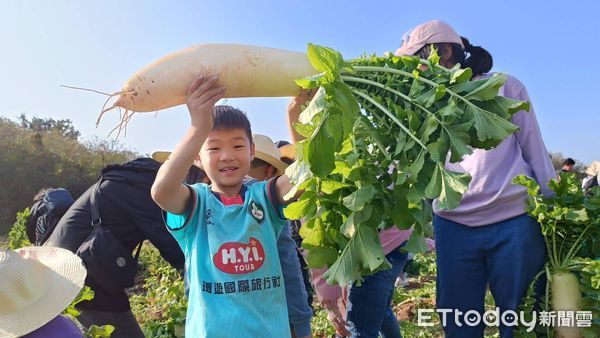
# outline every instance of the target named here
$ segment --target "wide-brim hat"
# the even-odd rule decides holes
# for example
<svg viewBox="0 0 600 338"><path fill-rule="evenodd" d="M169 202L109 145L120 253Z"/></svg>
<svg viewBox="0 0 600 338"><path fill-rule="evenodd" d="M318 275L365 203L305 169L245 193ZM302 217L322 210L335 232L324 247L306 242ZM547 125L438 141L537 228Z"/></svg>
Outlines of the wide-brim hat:
<svg viewBox="0 0 600 338"><path fill-rule="evenodd" d="M460 36L449 24L439 20L432 20L421 24L404 34L401 46L397 50L395 54L399 56L406 55L413 55L426 45L436 43L455 43L461 45L464 49L464 45Z"/></svg>
<svg viewBox="0 0 600 338"><path fill-rule="evenodd" d="M277 169L277 175L284 175L286 169L288 165L281 160L281 155L279 149L275 145L271 138L267 136L259 134L253 134L253 139L255 146L255 158L262 160L271 165Z"/></svg>
<svg viewBox="0 0 600 338"><path fill-rule="evenodd" d="M281 158L287 158L293 161L296 157L295 149L295 145L293 144L288 144L279 148L280 154L281 154Z"/></svg>
<svg viewBox="0 0 600 338"><path fill-rule="evenodd" d="M14 251L6 250L0 250L0 337L18 337L31 332L41 327L63 312L75 298L83 287L86 274L86 270L81 259L76 255L65 249L53 247L25 247Z"/></svg>
<svg viewBox="0 0 600 338"><path fill-rule="evenodd" d="M172 152L168 151L156 151L151 154L152 159L153 159L161 163L163 163L168 159Z"/></svg>
<svg viewBox="0 0 600 338"><path fill-rule="evenodd" d="M161 163L163 163L169 158L172 153L173 152L167 151L156 151L152 153L151 157L155 160ZM199 154L196 159L193 163L193 165L203 170L202 165L200 159L200 158Z"/></svg>

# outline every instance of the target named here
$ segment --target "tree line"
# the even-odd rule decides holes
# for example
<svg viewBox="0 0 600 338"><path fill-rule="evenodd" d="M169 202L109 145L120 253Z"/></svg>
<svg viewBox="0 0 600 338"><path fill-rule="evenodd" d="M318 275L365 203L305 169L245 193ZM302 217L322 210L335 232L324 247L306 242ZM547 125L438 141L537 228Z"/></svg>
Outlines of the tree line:
<svg viewBox="0 0 600 338"><path fill-rule="evenodd" d="M0 116L0 206L0 235L7 233L10 227L15 221L15 216L18 212L31 205L33 197L40 189L48 187L62 187L68 189L75 199L95 182L104 166L111 163L121 163L136 158L139 154L126 149L115 139L104 140L96 139L85 141L79 140L80 134L69 119L59 120L48 118L29 117L22 115L14 121Z"/></svg>

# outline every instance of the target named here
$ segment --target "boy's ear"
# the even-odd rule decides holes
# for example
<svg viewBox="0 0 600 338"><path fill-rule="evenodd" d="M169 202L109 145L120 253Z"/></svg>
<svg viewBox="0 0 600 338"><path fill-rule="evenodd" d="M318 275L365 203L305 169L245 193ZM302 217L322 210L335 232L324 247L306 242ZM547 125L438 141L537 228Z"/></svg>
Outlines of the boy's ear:
<svg viewBox="0 0 600 338"><path fill-rule="evenodd" d="M206 170L208 163L204 163L204 161L200 155L200 158L194 161L193 165L195 165L200 168L204 171L206 172Z"/></svg>

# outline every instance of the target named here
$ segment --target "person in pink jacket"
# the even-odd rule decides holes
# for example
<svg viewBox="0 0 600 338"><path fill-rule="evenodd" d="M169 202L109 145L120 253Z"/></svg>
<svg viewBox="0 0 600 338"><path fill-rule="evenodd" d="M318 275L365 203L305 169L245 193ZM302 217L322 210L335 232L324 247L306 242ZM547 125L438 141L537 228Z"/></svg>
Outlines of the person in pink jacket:
<svg viewBox="0 0 600 338"><path fill-rule="evenodd" d="M459 206L452 210L441 209L436 200L433 204L434 214L433 219L437 258L437 310L450 311L442 323L447 338L460 338L483 337L485 326L481 319L477 325L469 325L464 314L470 310L482 316L484 308L484 299L488 285L501 314L510 314L509 310L516 311L528 287L536 275L544 266L546 251L539 224L525 212L527 192L523 186L511 184L514 177L523 174L534 178L542 188L543 194L550 194L547 183L555 174L536 119L536 115L532 107L529 112L521 111L513 115L512 122L519 127L519 131L508 137L492 150L475 149L472 154L465 156L457 163L447 163L446 167L452 171L469 173L472 178ZM418 25L403 37L403 42L395 55L417 55L427 59L432 45L436 46L441 65L450 68L457 64L471 68L476 78L486 78L493 65L492 56L482 47L471 45L469 41L457 34L451 26L444 22L435 20ZM523 101L530 101L526 88L518 79L509 76L499 94L506 97ZM513 337L512 328L500 321L500 336L504 338Z"/></svg>

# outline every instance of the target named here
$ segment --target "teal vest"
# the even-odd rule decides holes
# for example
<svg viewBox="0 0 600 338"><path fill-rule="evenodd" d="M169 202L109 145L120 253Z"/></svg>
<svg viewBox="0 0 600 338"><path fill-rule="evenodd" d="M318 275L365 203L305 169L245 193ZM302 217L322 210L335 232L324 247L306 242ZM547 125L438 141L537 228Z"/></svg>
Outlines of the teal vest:
<svg viewBox="0 0 600 338"><path fill-rule="evenodd" d="M210 191L210 187L204 184L197 184L191 187L196 194L194 206L188 215L167 214L167 226L181 247L186 259L186 272L190 287L186 326L186 337L289 337L290 333L283 280L277 247L277 239L285 223L280 210L276 210L270 198L269 183L260 181L246 187L243 205L225 205Z"/></svg>

